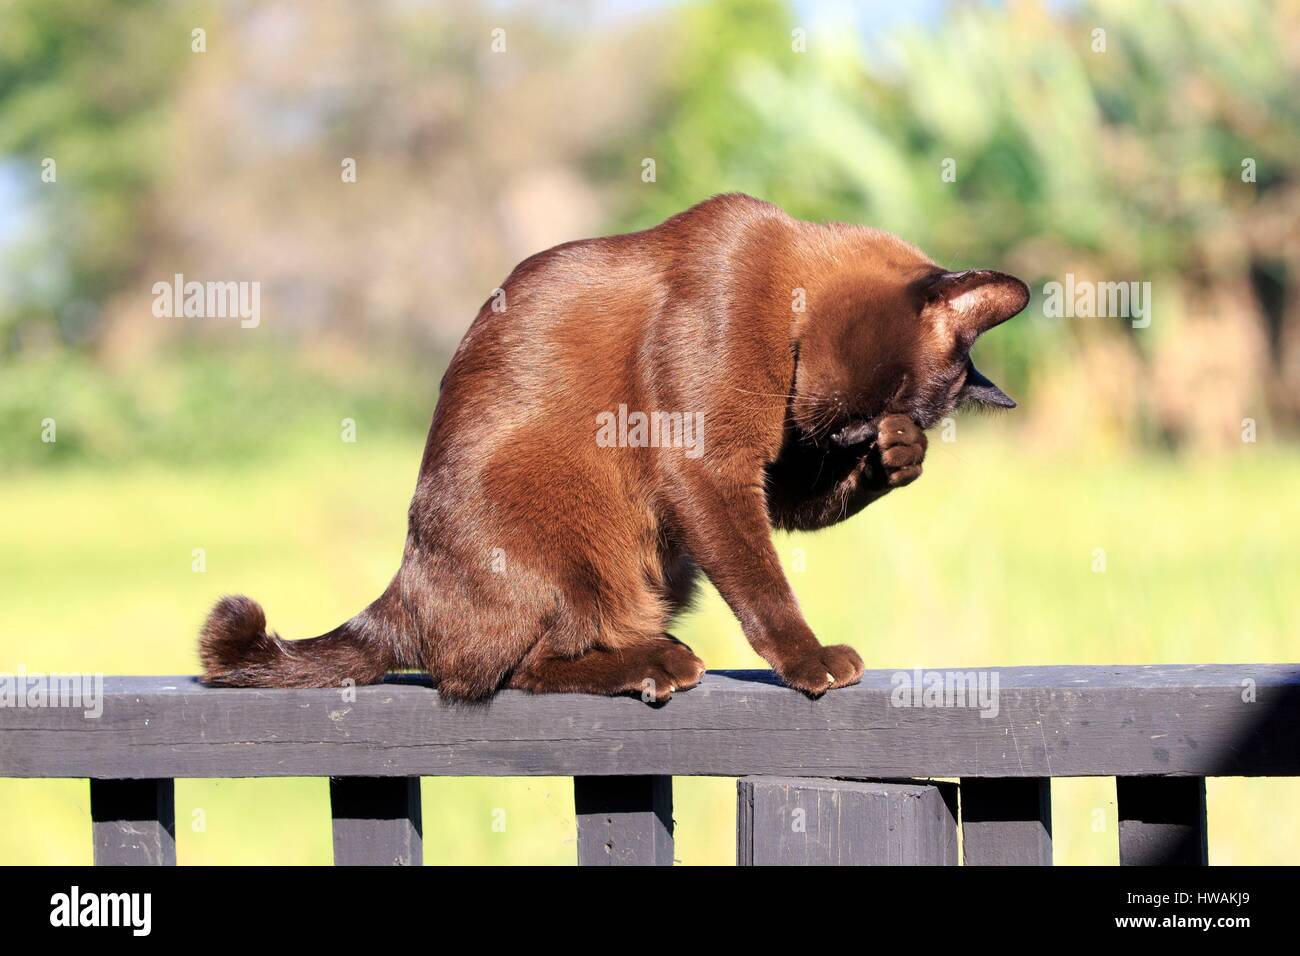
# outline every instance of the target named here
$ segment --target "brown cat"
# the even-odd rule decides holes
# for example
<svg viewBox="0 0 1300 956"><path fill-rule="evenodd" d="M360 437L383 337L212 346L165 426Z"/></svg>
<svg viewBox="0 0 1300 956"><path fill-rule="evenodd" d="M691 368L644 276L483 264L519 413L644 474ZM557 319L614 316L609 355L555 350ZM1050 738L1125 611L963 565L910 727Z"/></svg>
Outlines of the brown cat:
<svg viewBox="0 0 1300 956"><path fill-rule="evenodd" d="M703 570L733 610L751 644L787 684L813 696L858 681L864 664L848 645L822 646L804 620L770 540L771 528L810 530L840 522L921 473L927 430L961 403L1016 404L972 367L968 352L979 334L1024 309L1030 294L1022 281L994 271L945 272L914 247L882 231L849 225L806 223L749 196L724 194L640 233L563 244L523 261L480 311L445 372L410 511L403 564L383 595L357 616L321 637L291 642L267 633L262 608L247 597L225 597L211 612L200 639L205 681L212 685L298 687L376 682L394 668L425 668L446 698L479 699L504 686L539 692L635 693L660 701L699 682L706 665L665 630Z"/></svg>

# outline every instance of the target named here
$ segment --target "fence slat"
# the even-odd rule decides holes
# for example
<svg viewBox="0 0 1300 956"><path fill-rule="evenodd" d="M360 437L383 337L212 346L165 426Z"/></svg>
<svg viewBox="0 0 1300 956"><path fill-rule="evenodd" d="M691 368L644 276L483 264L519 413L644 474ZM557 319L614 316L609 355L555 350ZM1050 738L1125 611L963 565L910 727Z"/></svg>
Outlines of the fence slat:
<svg viewBox="0 0 1300 956"><path fill-rule="evenodd" d="M1205 785L1205 777L1139 777L1116 777L1121 865L1155 866L1160 865L1208 865Z"/></svg>
<svg viewBox="0 0 1300 956"><path fill-rule="evenodd" d="M334 865L422 865L422 816L419 777L331 777L330 785L334 857Z"/></svg>
<svg viewBox="0 0 1300 956"><path fill-rule="evenodd" d="M648 865L671 866L673 859L672 776L580 776L573 778L577 823L578 863L583 866Z"/></svg>
<svg viewBox="0 0 1300 956"><path fill-rule="evenodd" d="M848 781L807 778L762 778L745 778L738 781L738 808L737 863L743 865L957 865L957 795L955 785L935 783L913 784Z"/></svg>
<svg viewBox="0 0 1300 956"><path fill-rule="evenodd" d="M94 847L94 863L98 866L134 865L176 865L174 793L174 781L169 778L141 779L90 779L90 797Z"/></svg>
<svg viewBox="0 0 1300 956"><path fill-rule="evenodd" d="M960 785L960 808L964 865L978 866L1021 865L1052 866L1052 837L1050 778L962 778Z"/></svg>

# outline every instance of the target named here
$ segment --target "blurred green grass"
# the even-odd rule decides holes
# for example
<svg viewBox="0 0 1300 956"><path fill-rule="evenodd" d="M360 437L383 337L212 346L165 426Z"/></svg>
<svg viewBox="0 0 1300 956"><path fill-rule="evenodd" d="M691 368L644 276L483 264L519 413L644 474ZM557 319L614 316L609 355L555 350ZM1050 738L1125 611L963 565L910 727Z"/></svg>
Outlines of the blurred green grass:
<svg viewBox="0 0 1300 956"><path fill-rule="evenodd" d="M1043 458L1007 438L1000 422L962 422L955 443L933 442L924 479L844 525L816 535L782 536L777 542L807 616L824 641L854 644L871 667L895 668L1063 663L1294 661L1300 611L1290 586L1300 579L1300 514L1292 500L1300 479L1300 451L1261 444L1225 458L1095 455ZM265 604L273 627L294 638L327 630L375 596L396 567L421 448L420 436L388 434L360 419L356 444L343 443L332 416L249 462L191 468L167 462L112 470L85 463L10 474L0 506L0 581L3 587L0 670L193 673L197 666L193 636L212 599L225 592L250 593ZM432 863L571 863L575 857L571 782L541 779L425 779L425 858ZM178 846L183 863L330 863L329 822L324 780L179 781L177 791ZM85 781L0 781L0 863L84 863L90 860L88 793ZM1215 780L1209 790L1212 863L1299 863L1300 832L1271 825L1276 807L1300 802L1300 780ZM1116 842L1113 788L1108 780L1057 780L1053 783L1057 860L1064 863L1114 863ZM678 857L685 863L733 862L734 784L728 779L677 779ZM762 666L717 595L708 590L699 607L674 630L715 668ZM206 572L191 570L195 548L205 551ZM1105 550L1105 571L1093 571L1098 549Z"/></svg>

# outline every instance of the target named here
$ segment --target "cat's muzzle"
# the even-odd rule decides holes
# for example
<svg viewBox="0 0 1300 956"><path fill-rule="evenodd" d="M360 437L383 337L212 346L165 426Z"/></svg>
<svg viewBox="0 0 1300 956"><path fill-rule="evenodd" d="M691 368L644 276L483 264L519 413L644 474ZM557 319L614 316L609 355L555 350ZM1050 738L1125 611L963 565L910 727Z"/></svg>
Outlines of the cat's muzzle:
<svg viewBox="0 0 1300 956"><path fill-rule="evenodd" d="M838 447L845 448L868 444L877 438L878 430L876 422L867 420L857 420L844 425L829 436L830 442Z"/></svg>

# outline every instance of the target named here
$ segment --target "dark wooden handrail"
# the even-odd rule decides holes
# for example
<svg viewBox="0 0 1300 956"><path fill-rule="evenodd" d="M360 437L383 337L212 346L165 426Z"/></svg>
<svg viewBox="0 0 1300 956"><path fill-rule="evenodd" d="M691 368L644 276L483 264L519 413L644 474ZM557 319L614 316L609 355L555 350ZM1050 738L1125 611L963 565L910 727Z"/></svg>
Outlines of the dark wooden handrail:
<svg viewBox="0 0 1300 956"><path fill-rule="evenodd" d="M915 847L947 847L945 806L956 826L958 800L931 779L960 778L966 862L1050 862L1049 777L1120 776L1121 851L1127 862L1204 862L1204 777L1300 775L1300 664L974 668L868 672L861 683L810 701L762 671L717 672L661 707L634 699L504 692L482 705L443 702L425 679L395 674L383 684L353 688L297 690L209 689L190 677L104 677L101 716L73 707L0 707L0 777L90 777L98 859L167 860L171 783L177 777L331 776L338 861L410 862L419 857L419 776L574 776L583 862L670 862L672 775L741 776L742 860L749 862L875 862L871 854L845 851L866 845L869 825L790 840L785 833L763 835L790 804L795 815L825 805L841 816L845 800L865 822L882 806L916 808L918 843L898 859L947 862ZM138 832L143 821L158 837L146 847L115 852L115 834ZM949 684L948 696L923 693L936 678ZM763 854L769 843L798 849Z"/></svg>

